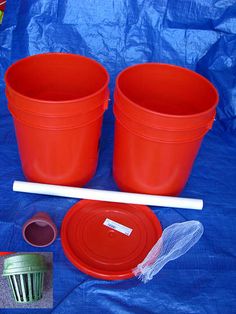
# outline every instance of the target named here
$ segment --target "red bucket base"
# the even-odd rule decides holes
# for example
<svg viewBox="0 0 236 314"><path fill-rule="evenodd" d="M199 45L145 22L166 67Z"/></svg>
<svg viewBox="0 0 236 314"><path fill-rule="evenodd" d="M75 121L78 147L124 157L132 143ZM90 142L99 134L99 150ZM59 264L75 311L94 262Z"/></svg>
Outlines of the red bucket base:
<svg viewBox="0 0 236 314"><path fill-rule="evenodd" d="M67 257L72 263L76 267L83 272L93 277L108 280L128 279L134 276L132 270L143 260L162 234L162 228L160 222L150 208L146 206L83 200L74 205L66 215L63 221L61 234L62 246ZM128 229L131 234L124 234ZM108 218L109 223L106 223Z"/></svg>

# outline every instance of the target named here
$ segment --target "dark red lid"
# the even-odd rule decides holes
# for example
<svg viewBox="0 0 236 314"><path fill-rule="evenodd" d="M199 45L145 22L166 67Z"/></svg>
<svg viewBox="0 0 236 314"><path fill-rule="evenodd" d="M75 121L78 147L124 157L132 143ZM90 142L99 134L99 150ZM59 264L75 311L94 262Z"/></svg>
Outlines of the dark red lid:
<svg viewBox="0 0 236 314"><path fill-rule="evenodd" d="M150 250L162 234L162 228L160 222L148 206L96 201L82 200L74 205L65 216L62 224L61 235L62 246L67 257L78 269L87 274L100 279L111 280L125 279L133 277L132 269L136 267L146 256Z"/></svg>

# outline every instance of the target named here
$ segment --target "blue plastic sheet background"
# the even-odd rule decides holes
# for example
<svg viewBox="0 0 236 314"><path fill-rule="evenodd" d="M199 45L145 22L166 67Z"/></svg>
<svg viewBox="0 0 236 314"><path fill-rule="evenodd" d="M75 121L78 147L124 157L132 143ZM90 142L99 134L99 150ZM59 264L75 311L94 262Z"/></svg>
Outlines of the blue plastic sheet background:
<svg viewBox="0 0 236 314"><path fill-rule="evenodd" d="M236 261L235 257L236 223L236 118L236 0L157 0L85 0L81 1L69 0L8 0L3 24L0 28L0 221L0 250L26 251L35 250L23 242L21 235L22 223L36 211L44 210L50 213L59 228L66 211L77 201L69 199L15 193L11 192L13 179L25 180L20 165L12 120L7 109L4 87L3 75L7 67L16 60L29 55L51 51L78 53L98 60L107 68L111 76L111 91L113 90L115 77L119 71L132 64L153 61L177 64L197 71L211 80L219 90L220 102L217 112L217 120L212 131L205 138L188 183L182 196L204 198L205 204L203 212L168 208L152 208L165 228L172 223L195 219L201 221L206 229L201 241L185 255L177 260L170 263L151 281L145 285L135 279L125 281L107 282L94 279L78 271L64 256L59 237L52 246L43 251L54 251L54 310L35 310L34 313L194 313L236 313ZM95 188L117 189L112 177L113 123L112 102L110 108L105 115L99 165L96 175L87 186ZM11 310L0 310L1 313L13 313ZM20 308L15 313L25 313Z"/></svg>

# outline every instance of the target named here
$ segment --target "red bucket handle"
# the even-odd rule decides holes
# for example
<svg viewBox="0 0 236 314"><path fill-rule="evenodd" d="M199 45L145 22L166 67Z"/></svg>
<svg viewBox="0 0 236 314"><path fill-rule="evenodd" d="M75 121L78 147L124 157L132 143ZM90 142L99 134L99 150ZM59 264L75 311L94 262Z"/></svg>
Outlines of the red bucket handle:
<svg viewBox="0 0 236 314"><path fill-rule="evenodd" d="M103 106L104 110L105 112L108 108L110 99L110 93L109 89L107 89L105 98L104 107Z"/></svg>
<svg viewBox="0 0 236 314"><path fill-rule="evenodd" d="M208 131L209 130L212 129L213 124L216 119L215 118L215 114L213 117L209 122L207 126Z"/></svg>

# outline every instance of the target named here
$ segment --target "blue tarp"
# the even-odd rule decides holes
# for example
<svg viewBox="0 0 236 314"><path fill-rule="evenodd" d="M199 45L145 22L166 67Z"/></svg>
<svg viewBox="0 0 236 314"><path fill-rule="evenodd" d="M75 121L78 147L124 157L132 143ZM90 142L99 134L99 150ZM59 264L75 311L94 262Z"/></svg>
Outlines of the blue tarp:
<svg viewBox="0 0 236 314"><path fill-rule="evenodd" d="M217 119L212 130L206 136L187 185L182 195L204 199L205 204L203 212L168 208L152 208L164 227L173 223L194 219L201 221L206 229L201 241L185 255L177 260L169 263L150 283L143 284L136 279L124 281L108 282L94 279L78 271L64 256L59 237L52 246L43 251L54 251L54 310L35 310L34 313L176 313L236 313L236 261L235 257L236 223L236 80L236 0L112 0L85 0L81 1L69 0L8 0L3 23L0 27L0 222L0 250L26 251L33 250L21 238L21 226L36 211L44 210L50 213L59 228L66 211L77 201L70 199L23 194L11 192L13 179L25 180L20 165L12 119L7 109L3 77L5 70L12 62L26 56L51 51L67 52L85 55L101 62L111 74L111 91L113 90L115 77L122 69L132 64L154 61L176 64L195 70L207 77L216 85L220 94L220 102L217 112ZM96 175L87 186L92 188L117 189L112 177L113 120L111 103L110 108L105 115L99 165ZM0 310L3 313L13 313L14 310ZM16 310L14 313L24 313L24 310Z"/></svg>

